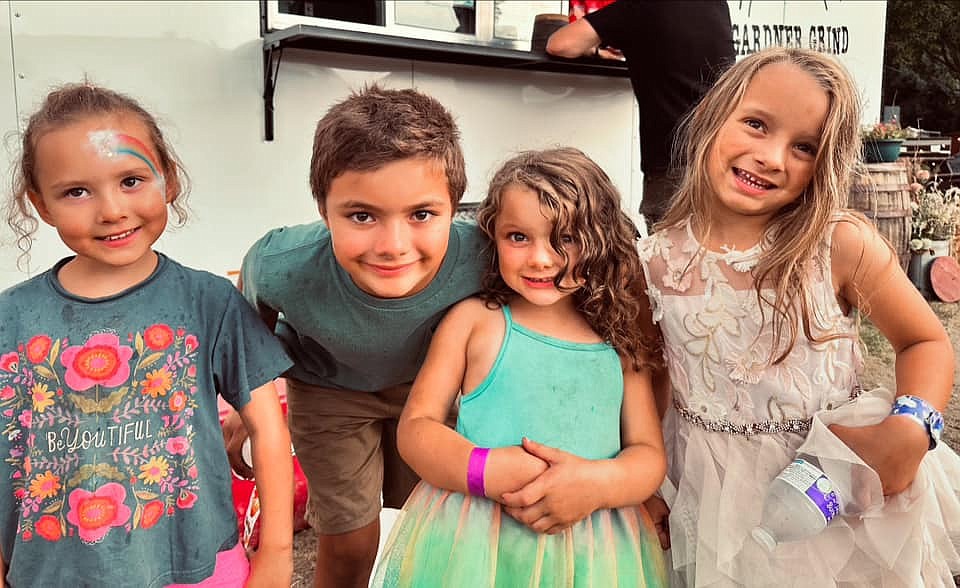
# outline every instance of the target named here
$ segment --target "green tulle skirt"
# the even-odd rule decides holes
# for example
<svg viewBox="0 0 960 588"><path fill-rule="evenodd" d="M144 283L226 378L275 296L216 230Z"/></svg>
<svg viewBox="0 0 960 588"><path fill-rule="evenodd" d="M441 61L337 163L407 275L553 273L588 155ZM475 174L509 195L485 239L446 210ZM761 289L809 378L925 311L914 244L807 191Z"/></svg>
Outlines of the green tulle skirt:
<svg viewBox="0 0 960 588"><path fill-rule="evenodd" d="M650 518L641 506L598 511L561 533L554 535L537 534L505 514L500 504L490 500L441 490L422 481L414 490L401 512L388 539L372 585L390 587L547 587L551 588L570 587L664 587L668 584L664 557Z"/></svg>

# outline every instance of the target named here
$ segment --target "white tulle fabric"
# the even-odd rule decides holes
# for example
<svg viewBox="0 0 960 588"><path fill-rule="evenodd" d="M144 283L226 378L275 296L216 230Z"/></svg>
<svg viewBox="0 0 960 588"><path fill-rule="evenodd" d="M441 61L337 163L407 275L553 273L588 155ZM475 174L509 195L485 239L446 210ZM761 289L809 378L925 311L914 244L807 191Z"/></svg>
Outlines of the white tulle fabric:
<svg viewBox="0 0 960 588"><path fill-rule="evenodd" d="M815 333L844 335L822 343L811 343L801 334L786 360L773 366L769 306L762 315L751 274L763 245L744 251L729 249L717 252L703 250L688 226L659 232L641 241L640 250L654 316L663 333L674 402L705 423L736 425L762 424L773 428L792 419L810 419L809 432L780 432L745 435L708 430L670 407L664 421L669 467L663 493L671 509L672 562L677 585L695 586L806 587L856 586L883 587L954 587L952 574L960 571L960 457L943 444L926 456L911 488L884 501L878 475L826 428L828 424L866 425L880 421L889 413L894 395L883 388L859 394L857 375L861 366L854 319L844 315L835 297L830 270L830 234L826 236L816 259L807 270ZM749 535L759 520L768 483L796 456L798 449L819 457L824 470L838 486L846 512L812 540L780 544L771 555Z"/></svg>

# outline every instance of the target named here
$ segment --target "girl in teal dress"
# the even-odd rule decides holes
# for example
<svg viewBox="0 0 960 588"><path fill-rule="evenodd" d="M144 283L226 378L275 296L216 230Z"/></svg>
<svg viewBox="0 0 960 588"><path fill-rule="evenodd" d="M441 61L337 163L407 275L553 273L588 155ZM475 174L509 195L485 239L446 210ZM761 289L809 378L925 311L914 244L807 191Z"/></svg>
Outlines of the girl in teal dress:
<svg viewBox="0 0 960 588"><path fill-rule="evenodd" d="M651 348L634 326L648 312L634 286L641 283L635 228L621 208L619 196L606 174L588 157L573 148L523 153L506 163L496 175L478 214L478 222L493 242L493 253L482 296L454 305L439 326L400 420L398 439L401 455L423 479L406 503L389 538L373 584L379 586L653 586L666 586L665 565L657 534L643 504L658 488L665 474L665 453L648 371ZM460 395L456 431L443 424Z"/></svg>

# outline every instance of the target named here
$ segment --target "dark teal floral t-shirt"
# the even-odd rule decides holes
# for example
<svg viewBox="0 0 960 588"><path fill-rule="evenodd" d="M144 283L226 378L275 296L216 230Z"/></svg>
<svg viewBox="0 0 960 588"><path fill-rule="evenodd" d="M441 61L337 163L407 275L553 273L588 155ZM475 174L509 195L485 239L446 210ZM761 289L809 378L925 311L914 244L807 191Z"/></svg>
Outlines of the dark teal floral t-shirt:
<svg viewBox="0 0 960 588"><path fill-rule="evenodd" d="M228 280L183 266L161 255L157 270L143 283L110 298L82 299L65 292L55 277L67 258L51 270L0 294L0 529L0 538L10 586L159 586L200 581L212 573L217 552L236 545L237 526L231 499L231 475L219 426L217 394L239 409L250 400L250 393L291 366L281 346Z"/></svg>

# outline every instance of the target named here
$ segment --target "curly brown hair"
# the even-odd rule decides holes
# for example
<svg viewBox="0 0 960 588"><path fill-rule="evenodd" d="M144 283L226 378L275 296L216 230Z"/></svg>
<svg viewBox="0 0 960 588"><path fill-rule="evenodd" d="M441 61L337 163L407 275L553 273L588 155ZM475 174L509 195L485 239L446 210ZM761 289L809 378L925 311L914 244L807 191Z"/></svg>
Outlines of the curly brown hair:
<svg viewBox="0 0 960 588"><path fill-rule="evenodd" d="M488 237L494 242L497 217L502 205L503 194L509 186L521 186L537 194L541 209L554 222L549 242L563 260L563 266L554 281L558 289L572 293L574 302L591 327L636 369L651 363L652 342L647 341L639 328L642 297L635 285L641 282L641 268L636 248L639 232L622 208L619 193L605 172L583 152L573 148L562 147L540 151L526 151L507 161L493 177L487 195L477 211L477 222ZM516 294L504 281L499 272L499 260L495 246L492 242L490 260L483 277L481 298L492 306L504 306ZM579 249L579 258L572 267L562 244L563 236L571 236ZM569 274L579 285L573 288L564 288L561 284Z"/></svg>
<svg viewBox="0 0 960 588"><path fill-rule="evenodd" d="M28 120L22 136L20 161L13 168L12 192L5 205L5 219L17 236L17 246L22 252L17 264L28 259L33 233L37 230L38 221L28 196L29 192L38 192L35 174L37 166L36 151L38 142L44 134L95 116L112 115L130 115L139 120L146 128L160 165L162 174L171 194L170 206L177 217L176 225L182 225L187 219L186 198L189 192L189 179L181 162L161 131L155 118L131 97L86 81L58 86L48 93L40 107Z"/></svg>
<svg viewBox="0 0 960 588"><path fill-rule="evenodd" d="M318 123L315 131L310 169L310 185L313 196L320 210L324 210L327 193L333 180L346 171L374 171L389 163L410 158L420 158L438 161L445 173L452 204L455 209L466 189L465 163L460 143L459 131L451 113L436 99L412 89L386 89L374 84L352 94L331 107Z"/></svg>

